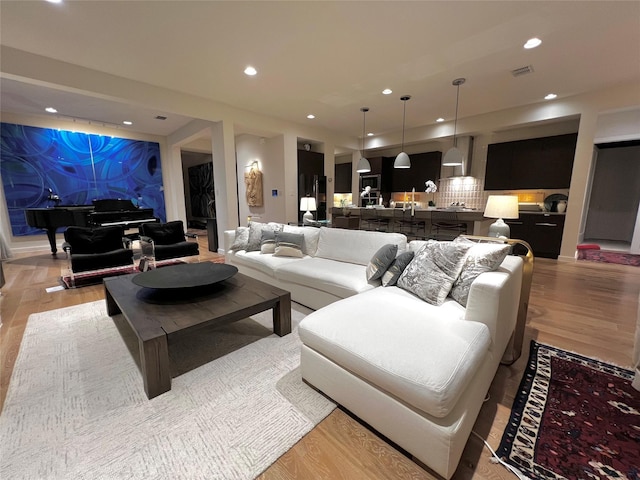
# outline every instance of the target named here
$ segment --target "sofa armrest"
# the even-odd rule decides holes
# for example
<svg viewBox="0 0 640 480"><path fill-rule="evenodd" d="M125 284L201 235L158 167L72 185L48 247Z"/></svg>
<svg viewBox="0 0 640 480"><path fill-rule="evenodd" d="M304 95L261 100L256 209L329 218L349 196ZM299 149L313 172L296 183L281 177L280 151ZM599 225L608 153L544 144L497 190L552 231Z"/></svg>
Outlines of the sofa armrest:
<svg viewBox="0 0 640 480"><path fill-rule="evenodd" d="M484 323L489 329L492 341L492 349L498 355L502 355L514 331L518 314L522 274L522 261L517 257L509 257L516 262L515 270L510 271L502 268L496 271L483 273L471 284L465 315L466 320Z"/></svg>
<svg viewBox="0 0 640 480"><path fill-rule="evenodd" d="M223 235L223 243L222 247L223 247L225 253L225 257L228 257L232 251L230 250L231 245L233 245L235 238L235 229L233 230L225 230Z"/></svg>

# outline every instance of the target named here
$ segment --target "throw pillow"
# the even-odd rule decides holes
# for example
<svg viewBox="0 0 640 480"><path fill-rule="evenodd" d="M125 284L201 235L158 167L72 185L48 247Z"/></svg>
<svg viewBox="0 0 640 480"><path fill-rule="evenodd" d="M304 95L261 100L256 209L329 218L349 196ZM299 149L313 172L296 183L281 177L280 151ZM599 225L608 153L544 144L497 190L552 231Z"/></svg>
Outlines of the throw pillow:
<svg viewBox="0 0 640 480"><path fill-rule="evenodd" d="M398 246L395 244L388 244L381 247L370 260L366 269L366 275L367 281L377 280L382 277L396 257Z"/></svg>
<svg viewBox="0 0 640 480"><path fill-rule="evenodd" d="M274 254L276 245L275 236L275 232L271 230L267 229L263 229L262 233L260 250L262 254Z"/></svg>
<svg viewBox="0 0 640 480"><path fill-rule="evenodd" d="M416 253L413 259L405 269L398 280L397 285L431 304L438 306L444 302L460 272L465 254L471 246L465 244L441 241L429 241L420 251Z"/></svg>
<svg viewBox="0 0 640 480"><path fill-rule="evenodd" d="M257 251L261 250L262 231L267 230L275 231L279 229L278 224L266 224L253 221L249 223L249 234L247 242L247 246L246 251L248 252L253 251Z"/></svg>
<svg viewBox="0 0 640 480"><path fill-rule="evenodd" d="M511 250L511 246L507 244L495 243L477 243L470 240L459 237L453 242L471 245L463 260L462 268L459 276L454 283L450 294L457 302L466 307L471 285L478 276L483 273L496 270L504 260Z"/></svg>
<svg viewBox="0 0 640 480"><path fill-rule="evenodd" d="M230 248L232 250L237 251L242 250L246 250L247 246L248 239L249 233L249 228L241 226L236 228L235 236L234 241Z"/></svg>
<svg viewBox="0 0 640 480"><path fill-rule="evenodd" d="M247 252L260 250L260 246L263 226L264 228L267 225L259 222L250 221L249 226L249 233L246 250Z"/></svg>
<svg viewBox="0 0 640 480"><path fill-rule="evenodd" d="M396 257L392 263L382 277L382 286L395 286L400 276L405 269L412 260L414 256L414 251L408 251L402 253Z"/></svg>
<svg viewBox="0 0 640 480"><path fill-rule="evenodd" d="M299 234L283 232L277 231L279 232L275 232L275 239L276 243L275 247L274 256L279 256L296 257L303 258L302 247L304 239L304 234Z"/></svg>

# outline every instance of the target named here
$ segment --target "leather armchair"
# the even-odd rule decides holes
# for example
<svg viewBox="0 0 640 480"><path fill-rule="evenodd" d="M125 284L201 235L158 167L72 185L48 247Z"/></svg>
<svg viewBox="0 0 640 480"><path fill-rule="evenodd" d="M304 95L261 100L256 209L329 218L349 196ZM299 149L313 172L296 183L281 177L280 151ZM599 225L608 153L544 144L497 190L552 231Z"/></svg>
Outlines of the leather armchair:
<svg viewBox="0 0 640 480"><path fill-rule="evenodd" d="M72 286L76 285L74 275L80 272L85 272L123 266L134 266L133 259L133 252L129 247L129 239L123 238L121 227L117 226L96 227L94 228L70 226L64 232L65 241L62 246L67 256L69 272Z"/></svg>
<svg viewBox="0 0 640 480"><path fill-rule="evenodd" d="M199 248L196 235L186 233L184 229L183 222L178 220L165 223L148 223L139 225L140 237L140 243L142 251L142 257L154 267L156 261L199 255ZM186 238L194 239L197 241L190 241Z"/></svg>

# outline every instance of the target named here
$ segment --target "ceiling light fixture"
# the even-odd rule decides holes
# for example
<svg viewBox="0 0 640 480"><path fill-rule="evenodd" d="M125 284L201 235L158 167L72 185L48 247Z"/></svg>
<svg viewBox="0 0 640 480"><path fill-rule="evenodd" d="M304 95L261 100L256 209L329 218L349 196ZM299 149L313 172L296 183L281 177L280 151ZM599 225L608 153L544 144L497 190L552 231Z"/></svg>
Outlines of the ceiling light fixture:
<svg viewBox="0 0 640 480"><path fill-rule="evenodd" d="M370 109L367 107L363 107L359 110L363 113L363 127L362 146L361 157L358 161L356 171L359 173L366 173L371 171L370 162L366 159L365 154L365 129L366 113Z"/></svg>
<svg viewBox="0 0 640 480"><path fill-rule="evenodd" d="M49 113L57 113L57 109L56 109L52 107L49 107L45 108L45 111Z"/></svg>
<svg viewBox="0 0 640 480"><path fill-rule="evenodd" d="M440 117L436 119L436 122L440 123L445 121L445 119L441 117Z"/></svg>
<svg viewBox="0 0 640 480"><path fill-rule="evenodd" d="M126 120L122 122L123 124L128 126L133 125L133 122L131 121Z"/></svg>
<svg viewBox="0 0 640 480"><path fill-rule="evenodd" d="M249 76L254 76L257 74L257 70L253 67L251 66L247 66L244 71L245 74Z"/></svg>
<svg viewBox="0 0 640 480"><path fill-rule="evenodd" d="M458 166L462 165L463 161L463 155L461 151L457 148L457 141L456 137L457 129L458 109L459 97L459 89L460 85L464 84L466 80L465 78L460 78L453 80L452 85L457 86L456 102L455 119L454 124L453 147L448 150L445 154L442 164L444 166Z"/></svg>
<svg viewBox="0 0 640 480"><path fill-rule="evenodd" d="M401 152L399 153L394 162L394 168L411 168L410 158L408 154L404 152L404 141L405 127L406 107L406 103L411 97L410 95L406 95L400 98L403 102L403 116L402 139Z"/></svg>
<svg viewBox="0 0 640 480"><path fill-rule="evenodd" d="M543 42L538 38L535 37L530 39L525 43L523 47L526 49L532 49L537 47Z"/></svg>
<svg viewBox="0 0 640 480"><path fill-rule="evenodd" d="M557 94L551 93L549 93L543 98L547 100L551 100L557 98Z"/></svg>
<svg viewBox="0 0 640 480"><path fill-rule="evenodd" d="M315 115L311 114L308 114L306 118L309 119L315 119Z"/></svg>
<svg viewBox="0 0 640 480"><path fill-rule="evenodd" d="M387 88L382 91L382 94L387 95L391 94L392 92L392 90L388 88Z"/></svg>

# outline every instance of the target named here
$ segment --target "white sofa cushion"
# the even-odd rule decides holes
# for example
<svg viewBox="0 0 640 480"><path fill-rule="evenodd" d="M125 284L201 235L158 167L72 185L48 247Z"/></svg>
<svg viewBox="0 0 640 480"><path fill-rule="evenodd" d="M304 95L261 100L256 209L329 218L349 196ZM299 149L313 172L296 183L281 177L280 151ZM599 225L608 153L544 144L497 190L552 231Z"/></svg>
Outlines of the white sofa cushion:
<svg viewBox="0 0 640 480"><path fill-rule="evenodd" d="M278 280L305 285L344 298L373 288L380 283L369 284L366 279L366 267L361 265L334 261L321 258L306 258L302 261L289 263L277 266L275 270L275 276Z"/></svg>
<svg viewBox="0 0 640 480"><path fill-rule="evenodd" d="M488 327L481 323L463 320L465 309L452 299L448 299L439 307L428 304L411 294L396 287L380 287L334 303L307 316L298 327L302 342L347 370L421 411L439 418L445 417L454 407L479 366L485 361L491 341Z"/></svg>
<svg viewBox="0 0 640 480"><path fill-rule="evenodd" d="M377 232L321 227L318 243L318 247L315 256L323 258L362 265L366 266L377 251L386 244L394 244L398 245L398 254L406 250L407 242L406 236L398 233Z"/></svg>
<svg viewBox="0 0 640 480"><path fill-rule="evenodd" d="M234 253L233 263L250 267L258 270L268 275L273 276L275 270L283 265L295 262L302 262L312 258L310 257L301 258L291 257L275 256L272 254L263 254L258 251L251 252L239 251Z"/></svg>

